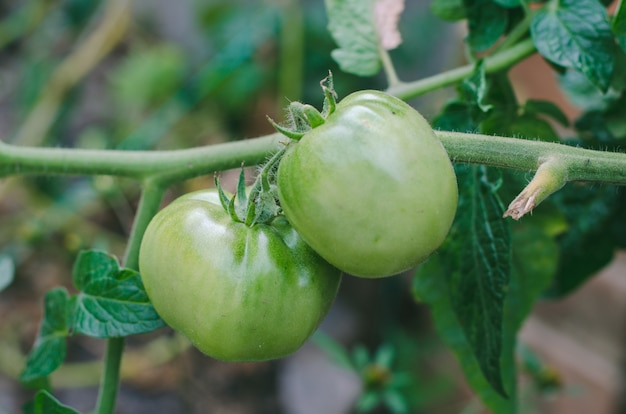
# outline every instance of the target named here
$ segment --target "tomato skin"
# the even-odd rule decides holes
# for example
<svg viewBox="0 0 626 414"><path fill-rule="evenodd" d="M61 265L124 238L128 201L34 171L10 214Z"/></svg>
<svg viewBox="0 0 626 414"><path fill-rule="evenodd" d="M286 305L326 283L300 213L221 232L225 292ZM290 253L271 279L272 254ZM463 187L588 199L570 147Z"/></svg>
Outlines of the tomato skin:
<svg viewBox="0 0 626 414"><path fill-rule="evenodd" d="M317 255L299 236L283 216L278 216L269 224L260 224L250 227L233 221L220 204L217 192L212 189L183 195L158 213L148 226L140 250L140 270L146 290L156 310L168 325L186 335L199 350L217 359L229 361L258 361L282 357L297 350L315 330L328 311L336 295L341 279L341 273Z"/></svg>
<svg viewBox="0 0 626 414"><path fill-rule="evenodd" d="M458 193L455 174L447 153L427 122L420 114L403 101L379 91L361 91L349 95L338 103L335 111L328 116L325 123L309 131L296 143L291 143L278 168L277 181L279 198L286 217L311 247L329 262L341 270L356 276L369 277L385 277L402 272L423 262L445 239L455 215Z"/></svg>

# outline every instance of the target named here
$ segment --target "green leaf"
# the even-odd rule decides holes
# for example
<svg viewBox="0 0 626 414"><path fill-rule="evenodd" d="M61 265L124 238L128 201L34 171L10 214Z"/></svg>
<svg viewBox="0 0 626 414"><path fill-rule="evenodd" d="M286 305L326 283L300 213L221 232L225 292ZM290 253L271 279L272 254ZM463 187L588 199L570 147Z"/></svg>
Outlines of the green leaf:
<svg viewBox="0 0 626 414"><path fill-rule="evenodd" d="M459 87L459 92L465 101L475 104L481 112L488 112L493 106L485 102L488 95L488 85L483 60L479 60L476 64L473 74L462 82Z"/></svg>
<svg viewBox="0 0 626 414"><path fill-rule="evenodd" d="M521 0L492 0L496 3L504 7L508 8L512 8L516 7L521 6Z"/></svg>
<svg viewBox="0 0 626 414"><path fill-rule="evenodd" d="M488 94L488 86L485 73L483 60L477 62L475 69L472 75L459 84L457 88L460 97L448 103L447 103L442 112L432 120L435 128L452 131L472 132L476 130L479 123L487 117L492 108L486 101Z"/></svg>
<svg viewBox="0 0 626 414"><path fill-rule="evenodd" d="M339 48L332 51L331 55L343 71L360 76L372 76L380 72L381 66L378 36L374 25L373 8L373 0L325 0L326 9L329 20L328 28Z"/></svg>
<svg viewBox="0 0 626 414"><path fill-rule="evenodd" d="M455 100L447 103L439 114L433 119L432 123L434 128L446 131L473 132L476 130L476 125L472 120L471 114L472 110L472 106L463 101Z"/></svg>
<svg viewBox="0 0 626 414"><path fill-rule="evenodd" d="M506 31L508 24L508 16L507 9L495 3L491 0L463 0L463 2L468 20L469 32L467 40L472 50L478 52L486 50L495 44Z"/></svg>
<svg viewBox="0 0 626 414"><path fill-rule="evenodd" d="M76 332L95 337L102 338L118 337L149 332L165 325L164 321L160 318L151 304L143 286L139 273L129 269L120 269L117 260L103 252L95 251L84 251L79 254L74 266L73 280L76 287L81 291L76 298L76 307L73 327Z"/></svg>
<svg viewBox="0 0 626 414"><path fill-rule="evenodd" d="M433 0L430 6L431 10L435 15L443 20L450 21L456 21L461 20L466 18L465 9L463 5L463 0Z"/></svg>
<svg viewBox="0 0 626 414"><path fill-rule="evenodd" d="M612 21L612 30L618 43L622 50L626 53L626 6L624 1L620 1L618 10L617 9Z"/></svg>
<svg viewBox="0 0 626 414"><path fill-rule="evenodd" d="M503 306L511 269L511 245L509 229L506 221L501 218L505 210L495 192L496 187L489 181L485 167L457 167L457 176L460 184L458 213L450 237L454 240L455 264L449 279L452 305L469 343L475 354L480 367L488 382L502 395L506 395L502 381L500 359L502 352L502 340Z"/></svg>
<svg viewBox="0 0 626 414"><path fill-rule="evenodd" d="M623 218L619 216L626 206L625 196L622 191L610 186L598 187L585 184L570 184L552 196L553 201L563 213L568 223L568 230L557 239L560 251L557 271L553 283L546 294L551 297L561 297L576 289L612 260L615 251L617 240L611 230L618 225Z"/></svg>
<svg viewBox="0 0 626 414"><path fill-rule="evenodd" d="M582 73L595 85L601 90L606 92L610 84L614 66L614 42L606 11L596 0L561 0L550 4L536 13L531 23L531 35L539 53L552 62L563 67L572 68Z"/></svg>
<svg viewBox="0 0 626 414"><path fill-rule="evenodd" d="M561 87L566 93L568 98L577 106L586 110L604 110L620 96L616 92L611 89L606 93L602 93L587 77L580 73L575 71L568 71L559 77L559 83Z"/></svg>
<svg viewBox="0 0 626 414"><path fill-rule="evenodd" d="M69 295L64 288L57 288L47 292L44 301L44 310L43 317L35 343L27 358L25 367L20 376L20 381L25 383L33 381L48 375L57 369L62 363L66 355L66 337L70 334L69 330L72 316L71 311L72 307Z"/></svg>
<svg viewBox="0 0 626 414"><path fill-rule="evenodd" d="M8 255L0 254L0 291L2 291L8 287L12 283L14 279L15 270L15 266L12 258Z"/></svg>
<svg viewBox="0 0 626 414"><path fill-rule="evenodd" d="M534 139L551 142L559 142L560 140L559 136L555 131L551 124L535 115L527 114L523 114L511 122L508 126L508 132L511 136L529 139Z"/></svg>
<svg viewBox="0 0 626 414"><path fill-rule="evenodd" d="M611 149L620 150L626 135L626 107L615 106L614 110L606 111L608 112L592 111L588 112L582 115L575 123L578 133L587 139L591 139L591 143L603 150L607 149L607 145ZM626 102L626 94L624 100Z"/></svg>
<svg viewBox="0 0 626 414"><path fill-rule="evenodd" d="M524 221L514 222L512 226L512 273L505 315L505 324L509 326L510 331L516 333L521 327L524 321L531 311L533 305L542 294L550 285L556 272L559 255L559 247L551 230L552 221L559 221L561 219L552 215L542 220L537 220L538 214Z"/></svg>
<svg viewBox="0 0 626 414"><path fill-rule="evenodd" d="M541 100L535 100L531 99L527 100L524 106L524 112L527 114L545 115L553 119L563 126L569 126L569 120L563 111L556 105L553 102Z"/></svg>
<svg viewBox="0 0 626 414"><path fill-rule="evenodd" d="M67 406L62 404L48 392L44 390L40 390L35 396L34 399L24 405L23 410L23 414L80 414L79 412Z"/></svg>
<svg viewBox="0 0 626 414"><path fill-rule="evenodd" d="M451 301L449 274L454 268L450 266L449 259L452 254L448 246L444 246L437 254L431 256L418 270L413 281L413 293L416 299L425 302L430 306L434 323L439 334L454 353L464 373L466 380L482 401L493 413L502 414L516 414L516 407L514 383L514 368L506 370L512 374L506 377L509 388L510 399L503 398L487 381L481 370L476 357L465 335L462 327L453 309ZM509 346L506 353L512 353L509 340L504 343Z"/></svg>

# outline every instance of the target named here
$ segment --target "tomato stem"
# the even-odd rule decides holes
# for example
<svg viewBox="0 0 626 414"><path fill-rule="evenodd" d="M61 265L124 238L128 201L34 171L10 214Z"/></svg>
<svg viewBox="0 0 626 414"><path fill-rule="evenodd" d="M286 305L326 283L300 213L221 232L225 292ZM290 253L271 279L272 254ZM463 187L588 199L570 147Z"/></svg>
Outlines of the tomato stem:
<svg viewBox="0 0 626 414"><path fill-rule="evenodd" d="M401 99L406 100L411 99L429 92L453 85L472 75L475 69L475 64L469 64L419 80L411 82L403 82L391 86L385 91ZM516 44L506 49L489 56L484 59L485 69L486 73L493 73L507 68L533 54L536 50L534 45L531 39L527 39Z"/></svg>
<svg viewBox="0 0 626 414"><path fill-rule="evenodd" d="M125 254L124 265L128 269L139 270L139 250L144 233L150 221L158 210L164 194L163 187L151 180L145 182L141 197ZM108 339L104 360L104 369L97 402L95 413L100 414L112 414L114 410L120 378L120 370L122 355L126 339L122 337Z"/></svg>
<svg viewBox="0 0 626 414"><path fill-rule="evenodd" d="M125 343L124 336L117 338L111 338L107 340L107 345L104 360L104 369L101 386L95 413L100 414L113 414L115 406L119 384L121 360Z"/></svg>

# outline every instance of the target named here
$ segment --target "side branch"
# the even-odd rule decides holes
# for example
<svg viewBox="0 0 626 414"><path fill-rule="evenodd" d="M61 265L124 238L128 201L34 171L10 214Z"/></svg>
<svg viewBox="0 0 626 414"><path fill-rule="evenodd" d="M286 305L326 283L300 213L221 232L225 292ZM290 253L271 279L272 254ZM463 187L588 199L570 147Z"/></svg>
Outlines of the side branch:
<svg viewBox="0 0 626 414"><path fill-rule="evenodd" d="M479 164L521 170L536 171L542 163L549 159L555 159L562 163L567 173L567 181L588 181L601 182L607 184L626 185L626 153L600 151L568 146L563 144L486 135L443 131L435 131L448 153L453 162L460 163Z"/></svg>
<svg viewBox="0 0 626 414"><path fill-rule="evenodd" d="M389 87L386 92L399 98L405 100L411 99L427 93L444 87L453 85L472 75L475 69L474 64L469 64L416 81L412 82L400 82ZM517 44L507 49L487 57L484 61L486 73L490 73L497 72L512 66L533 54L536 50L532 40L528 39Z"/></svg>

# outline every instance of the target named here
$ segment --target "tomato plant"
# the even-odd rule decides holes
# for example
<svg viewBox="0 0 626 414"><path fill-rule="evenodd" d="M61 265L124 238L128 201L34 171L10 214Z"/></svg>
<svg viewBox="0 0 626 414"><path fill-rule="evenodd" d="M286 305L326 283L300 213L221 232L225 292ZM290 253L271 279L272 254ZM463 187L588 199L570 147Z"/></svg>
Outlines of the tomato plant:
<svg viewBox="0 0 626 414"><path fill-rule="evenodd" d="M279 166L277 181L281 205L287 218L314 250L331 263L349 274L367 277L382 277L400 273L424 261L445 239L455 214L457 202L456 178L447 154L426 120L405 102L379 91L359 91L348 96L339 102L323 123L306 132L297 142L291 142Z"/></svg>
<svg viewBox="0 0 626 414"><path fill-rule="evenodd" d="M341 279L340 273L316 254L301 238L283 216L276 216L268 224L258 223L251 227L243 223L234 221L221 204L217 190L203 190L180 197L157 214L146 230L140 250L140 269L147 292L158 313L170 326L186 335L199 350L215 358L231 361L256 361L282 357L297 350L317 328L333 302Z"/></svg>
<svg viewBox="0 0 626 414"><path fill-rule="evenodd" d="M436 332L455 355L475 397L455 378L457 396L469 401L462 411L479 411L478 402L495 414L537 412L526 405L529 385L542 392L559 392L569 384L527 349L526 338L517 336L538 300L568 296L611 262L619 249L626 249L626 0L431 0L432 15L416 1L401 18L404 2L395 0L324 0L326 18L316 8L319 2L149 2L131 10L131 0L105 2L15 0L0 4L0 401L8 392L12 413L22 407L26 414L79 412L55 399L58 389L99 385L95 407L80 407L83 412L113 414L123 375L133 380L149 368L181 369L180 373L194 374L216 366L245 371L286 366L299 358L264 364L223 364L198 353L187 355L203 366L192 373L180 361L190 342L180 335L152 335L131 341L124 355L127 338L169 325L187 336L202 352L227 361L261 361L294 353L317 328L336 296L353 313L358 334L368 338L342 338L342 344L316 336L335 362L361 379L361 396L351 400L358 412L385 406L394 413L440 412L424 405L428 384L439 388L430 368L424 381L414 381L423 365L414 359L424 349L421 327ZM231 199L221 190L192 191L207 187L198 177L264 164L248 192L242 179ZM520 72L536 72L545 81L553 78L573 106L547 93L531 95L520 82ZM332 67L343 97L338 103L330 79L322 84L325 101L321 112L296 100L313 101L308 89ZM279 112L275 98L291 100L286 126L275 125L282 134L264 134L269 127L256 116ZM43 298L43 317L36 333L28 316L34 313L13 300L36 296ZM418 265L414 273L383 280L348 279L352 288L338 293L342 272L369 278L388 276ZM213 404L225 387L198 386L191 399L207 397ZM461 60L466 63L426 78L399 79ZM374 354L357 344L349 354L344 347L353 341L388 344ZM607 372L619 363L604 351L596 356ZM189 193L159 211L166 192ZM458 21L467 25L466 38L440 20ZM376 304L360 296L360 287L375 286ZM103 372L76 350L103 357ZM534 54L537 63L515 72L508 70ZM428 102L412 100L434 91L440 92ZM427 308L432 321L415 327ZM25 341L34 340L28 355L21 355ZM184 401L206 413L207 404ZM80 336L106 340L106 348ZM394 333L412 329L407 341ZM239 392L250 383L234 381ZM425 120L412 107L424 108ZM531 376L520 382L520 370Z"/></svg>

